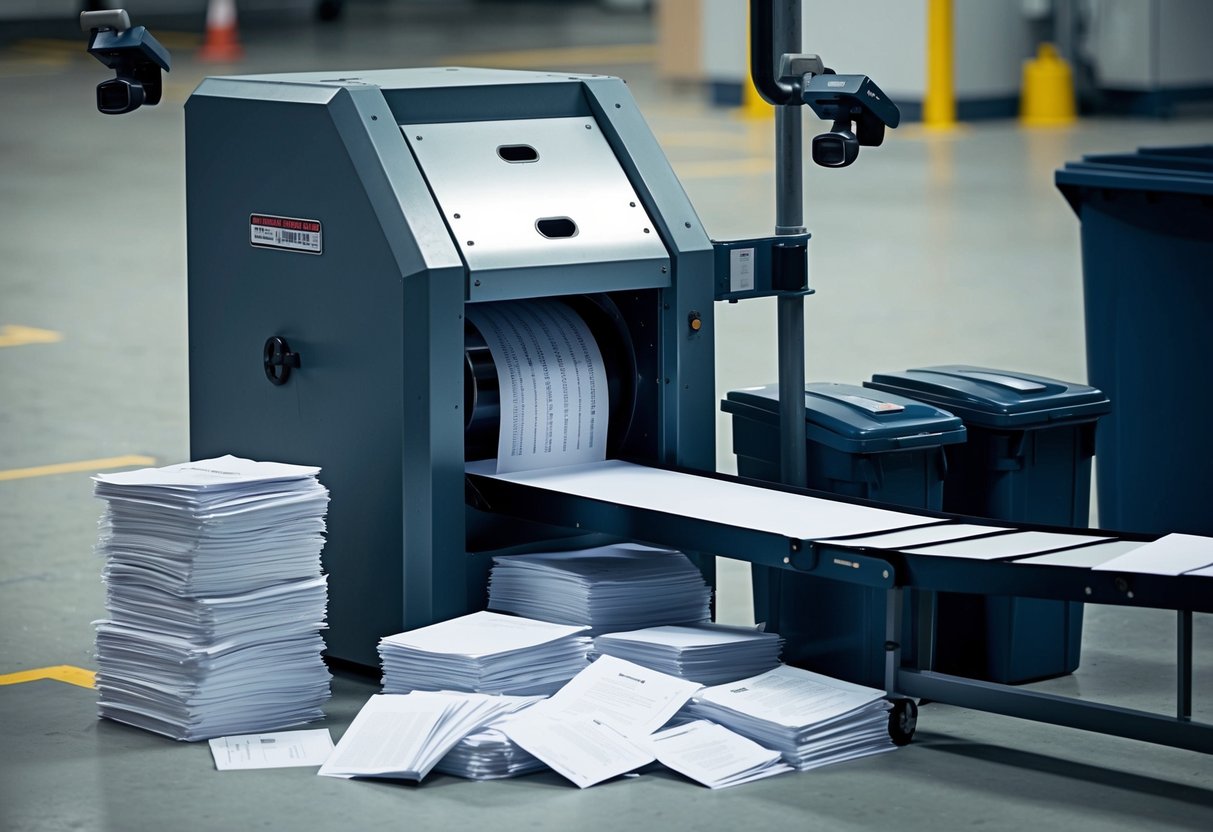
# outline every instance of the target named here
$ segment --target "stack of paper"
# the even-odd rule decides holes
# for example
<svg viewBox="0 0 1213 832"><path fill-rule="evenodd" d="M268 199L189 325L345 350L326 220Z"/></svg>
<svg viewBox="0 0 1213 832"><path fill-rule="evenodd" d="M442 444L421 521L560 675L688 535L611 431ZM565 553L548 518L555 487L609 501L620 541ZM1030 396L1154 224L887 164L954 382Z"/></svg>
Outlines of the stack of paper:
<svg viewBox="0 0 1213 832"><path fill-rule="evenodd" d="M691 722L666 729L651 736L649 742L658 761L670 768L713 789L725 788L792 771L791 767L784 763L780 752L766 748L720 725L701 720Z"/></svg>
<svg viewBox="0 0 1213 832"><path fill-rule="evenodd" d="M582 626L569 626L483 611L381 639L379 650L383 671L383 693L445 690L522 695L545 695L554 692L586 666L591 641Z"/></svg>
<svg viewBox="0 0 1213 832"><path fill-rule="evenodd" d="M800 771L895 749L887 731L889 706L882 691L852 684L788 666L781 666L764 674L733 683L702 689L684 711L691 716L717 722L766 747L779 750L787 763Z"/></svg>
<svg viewBox="0 0 1213 832"><path fill-rule="evenodd" d="M374 695L360 711L318 773L322 775L342 778L369 777L416 780L422 780L460 740L492 721L530 703L529 699L457 692L417 692L404 695Z"/></svg>
<svg viewBox="0 0 1213 832"><path fill-rule="evenodd" d="M595 640L595 649L599 654L615 656L675 676L711 686L763 673L778 666L783 640L778 634L761 632L754 629L707 623L689 625L670 625L599 636Z"/></svg>
<svg viewBox="0 0 1213 832"><path fill-rule="evenodd" d="M493 720L457 743L435 768L437 772L478 780L499 779L519 776L547 769L545 764L510 740L504 731L510 722L519 718L520 714L513 712ZM524 702L524 708L541 698L516 697Z"/></svg>
<svg viewBox="0 0 1213 832"><path fill-rule="evenodd" d="M552 622L590 626L592 635L661 625L706 622L709 618L710 589L697 569L683 553L631 544L624 544L577 551L540 553L495 558L490 580L488 608Z"/></svg>
<svg viewBox="0 0 1213 832"><path fill-rule="evenodd" d="M321 658L328 589L319 567L329 492L316 479L319 468L251 461L229 457L95 477L95 494L108 502L97 550L103 557L109 619L96 623L100 715L180 739L193 740L286 727L323 717L321 706L329 696L330 676Z"/></svg>

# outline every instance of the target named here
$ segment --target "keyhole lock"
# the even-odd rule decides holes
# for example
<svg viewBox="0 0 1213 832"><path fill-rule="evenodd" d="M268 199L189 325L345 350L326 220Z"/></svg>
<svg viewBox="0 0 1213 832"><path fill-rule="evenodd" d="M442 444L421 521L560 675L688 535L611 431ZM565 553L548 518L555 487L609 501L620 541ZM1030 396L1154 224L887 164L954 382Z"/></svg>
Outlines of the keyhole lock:
<svg viewBox="0 0 1213 832"><path fill-rule="evenodd" d="M273 384L279 386L285 384L290 376L291 369L301 367L301 359L298 353L291 352L287 341L279 336L272 336L266 340L263 351L263 365L267 379Z"/></svg>

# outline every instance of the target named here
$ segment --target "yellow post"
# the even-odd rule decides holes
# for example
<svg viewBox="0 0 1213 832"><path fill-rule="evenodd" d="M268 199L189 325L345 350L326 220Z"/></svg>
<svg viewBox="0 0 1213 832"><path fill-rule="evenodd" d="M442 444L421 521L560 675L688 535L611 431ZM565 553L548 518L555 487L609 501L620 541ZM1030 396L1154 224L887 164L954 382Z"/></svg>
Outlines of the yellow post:
<svg viewBox="0 0 1213 832"><path fill-rule="evenodd" d="M1041 43L1038 48L1037 57L1024 62L1020 114L1020 123L1027 127L1050 127L1071 125L1076 119L1075 93L1071 68L1052 43Z"/></svg>
<svg viewBox="0 0 1213 832"><path fill-rule="evenodd" d="M927 0L927 81L923 107L924 127L936 129L950 129L956 124L956 111L953 70L954 61L953 24L953 0Z"/></svg>
<svg viewBox="0 0 1213 832"><path fill-rule="evenodd" d="M772 106L762 99L755 86L750 73L750 52L749 45L750 41L748 25L747 24L746 39L747 46L745 72L742 84L742 105L740 109L740 115L746 120L764 120L773 118L774 110Z"/></svg>

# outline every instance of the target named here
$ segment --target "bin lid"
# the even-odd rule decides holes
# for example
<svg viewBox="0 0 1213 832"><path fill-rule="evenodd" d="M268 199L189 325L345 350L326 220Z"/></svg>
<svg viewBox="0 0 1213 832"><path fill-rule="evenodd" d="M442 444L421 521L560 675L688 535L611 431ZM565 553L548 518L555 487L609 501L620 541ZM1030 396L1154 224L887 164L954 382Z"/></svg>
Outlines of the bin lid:
<svg viewBox="0 0 1213 832"><path fill-rule="evenodd" d="M1080 161L1068 163L1055 173L1055 184L1060 189L1075 212L1079 213L1086 192L1093 188L1108 191L1124 190L1205 195L1213 195L1213 144L1188 146L1139 148L1136 153L1088 154Z"/></svg>
<svg viewBox="0 0 1213 832"><path fill-rule="evenodd" d="M858 385L818 382L805 384L806 439L849 453L867 453L940 446L964 441L966 433L961 419L945 410L897 394L874 391ZM777 427L779 422L779 384L731 391L720 406L726 412Z"/></svg>
<svg viewBox="0 0 1213 832"><path fill-rule="evenodd" d="M1014 428L1037 428L1069 421L1091 421L1111 411L1111 403L1100 390L1088 386L1030 374L963 365L941 365L893 373L875 374L865 387L911 396L948 409L969 424L987 427Z"/></svg>

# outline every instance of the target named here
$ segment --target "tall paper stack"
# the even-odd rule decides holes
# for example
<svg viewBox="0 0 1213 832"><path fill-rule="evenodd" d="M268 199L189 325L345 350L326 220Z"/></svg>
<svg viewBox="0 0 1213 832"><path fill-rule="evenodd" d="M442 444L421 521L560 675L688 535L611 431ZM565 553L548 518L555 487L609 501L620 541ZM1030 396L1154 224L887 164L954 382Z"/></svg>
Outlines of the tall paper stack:
<svg viewBox="0 0 1213 832"><path fill-rule="evenodd" d="M318 468L224 457L172 466L95 476L95 494L108 503L96 551L103 557L109 619L96 622L100 715L182 740L198 740L225 735L267 731L322 718L331 678L321 658L328 589L319 564L329 492L317 481Z"/></svg>

